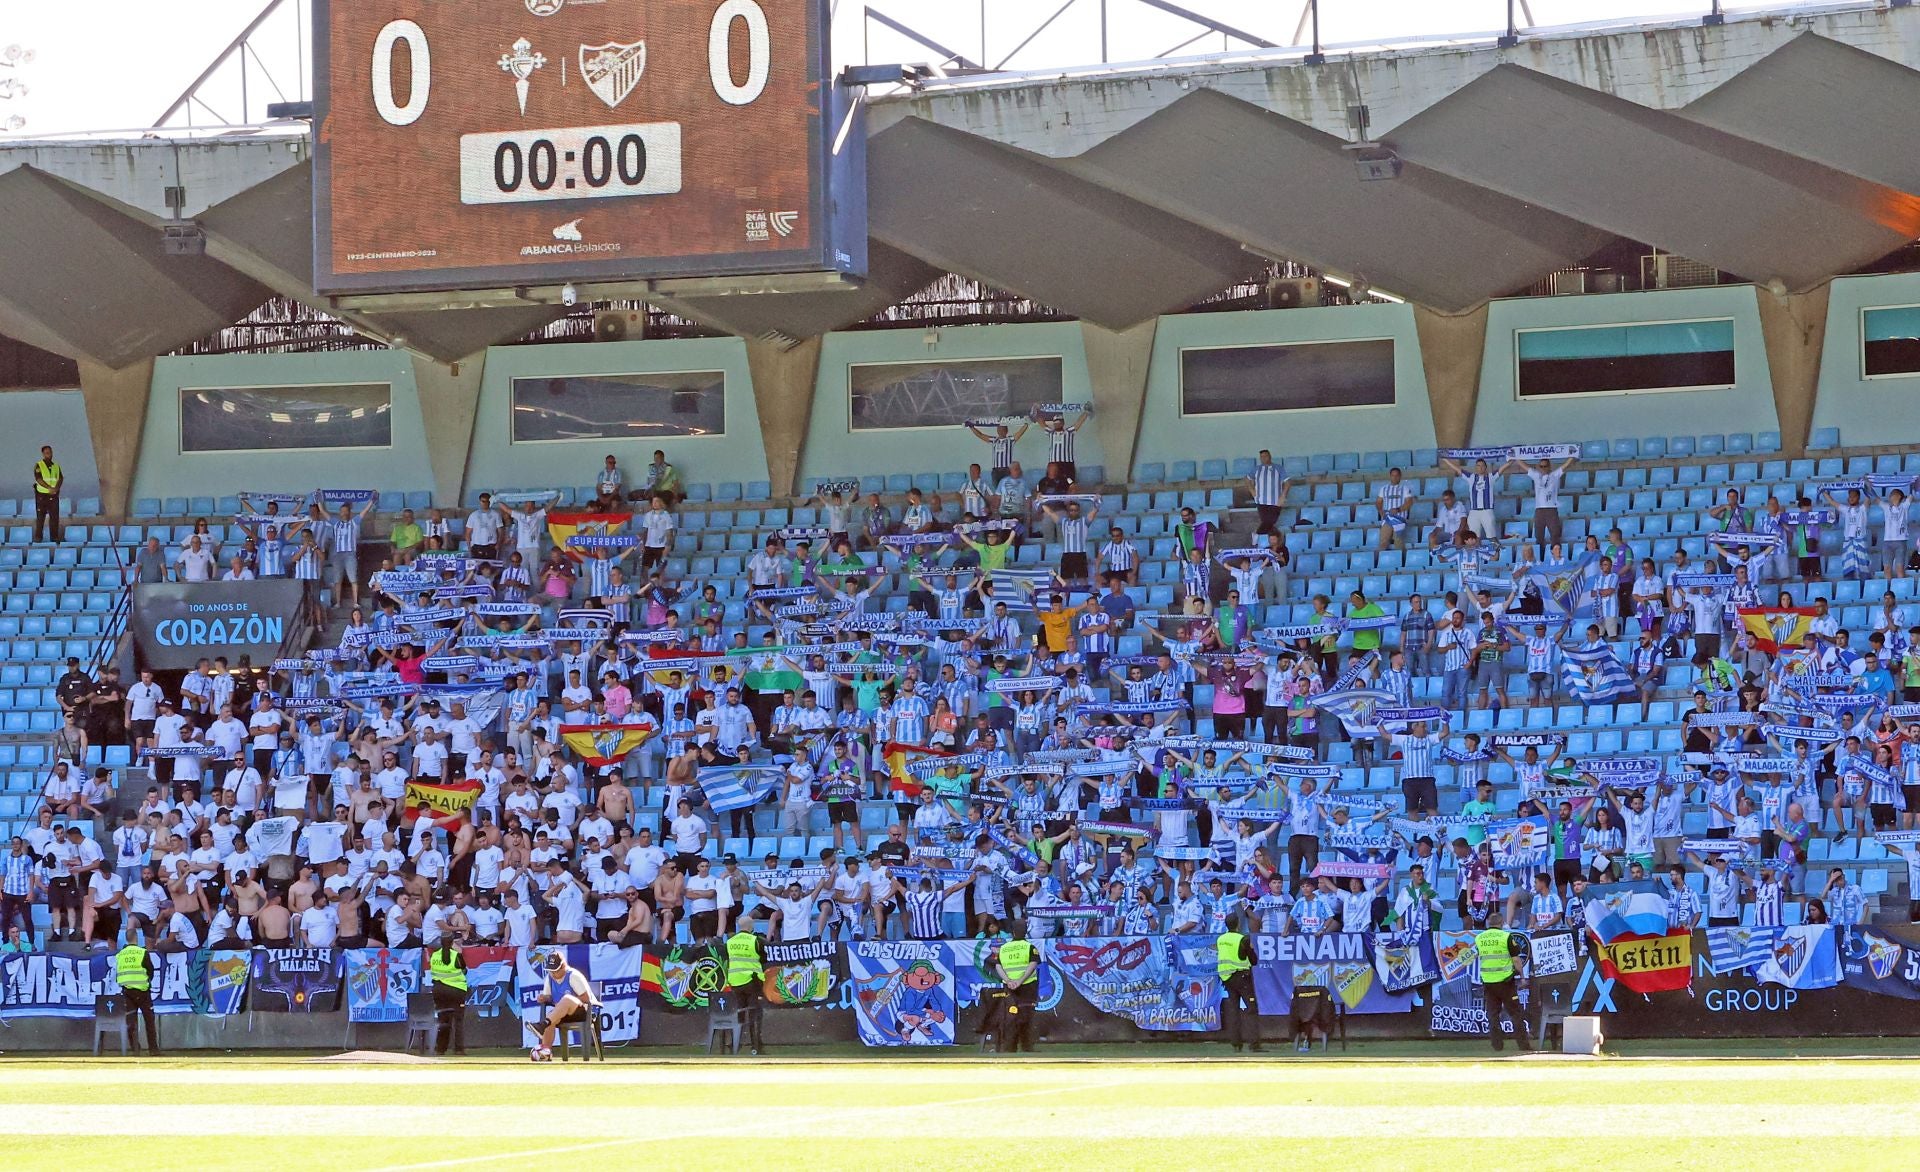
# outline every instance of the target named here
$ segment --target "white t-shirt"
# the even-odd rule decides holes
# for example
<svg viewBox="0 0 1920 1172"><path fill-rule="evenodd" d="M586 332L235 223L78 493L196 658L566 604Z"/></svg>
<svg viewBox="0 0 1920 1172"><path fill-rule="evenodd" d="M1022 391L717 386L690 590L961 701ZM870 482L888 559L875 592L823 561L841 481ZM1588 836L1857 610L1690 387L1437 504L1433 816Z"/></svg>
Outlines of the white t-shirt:
<svg viewBox="0 0 1920 1172"><path fill-rule="evenodd" d="M253 733L253 747L257 750L272 750L278 748L278 737L284 726L284 714L277 709L256 711L249 719L247 723L249 731Z"/></svg>
<svg viewBox="0 0 1920 1172"><path fill-rule="evenodd" d="M163 691L157 683L136 682L127 689L131 720L152 720L156 718L158 704L163 697Z"/></svg>
<svg viewBox="0 0 1920 1172"><path fill-rule="evenodd" d="M1554 470L1543 473L1535 469L1527 469L1527 475L1533 484L1535 509L1557 509L1563 475L1562 471Z"/></svg>
<svg viewBox="0 0 1920 1172"><path fill-rule="evenodd" d="M660 549L666 547L675 525L673 515L664 510L646 512L641 515L641 523L645 532L645 547L651 549Z"/></svg>
<svg viewBox="0 0 1920 1172"><path fill-rule="evenodd" d="M300 929L310 947L331 947L337 938L339 926L338 915L331 905L324 907L314 906L308 908L299 915Z"/></svg>
<svg viewBox="0 0 1920 1172"><path fill-rule="evenodd" d="M670 824L670 831L677 851L684 853L697 853L702 845L702 837L708 832L709 826L700 816L690 814L684 817L675 817Z"/></svg>

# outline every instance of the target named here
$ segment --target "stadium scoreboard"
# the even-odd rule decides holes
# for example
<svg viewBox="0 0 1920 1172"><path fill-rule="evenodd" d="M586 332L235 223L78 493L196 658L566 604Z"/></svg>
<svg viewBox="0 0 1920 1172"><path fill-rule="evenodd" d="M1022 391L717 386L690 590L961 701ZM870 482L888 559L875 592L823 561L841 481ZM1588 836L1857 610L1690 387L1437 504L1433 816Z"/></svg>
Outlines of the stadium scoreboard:
<svg viewBox="0 0 1920 1172"><path fill-rule="evenodd" d="M865 274L865 133L852 95L832 79L828 42L830 0L319 0L315 3L314 284L319 293L345 295L794 273Z"/></svg>

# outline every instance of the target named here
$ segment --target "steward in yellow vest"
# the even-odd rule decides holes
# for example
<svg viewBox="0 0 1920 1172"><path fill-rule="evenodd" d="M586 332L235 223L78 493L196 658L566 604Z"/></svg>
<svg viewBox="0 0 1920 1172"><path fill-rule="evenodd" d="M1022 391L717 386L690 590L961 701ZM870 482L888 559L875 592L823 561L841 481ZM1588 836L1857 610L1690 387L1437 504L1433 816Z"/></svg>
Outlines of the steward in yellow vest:
<svg viewBox="0 0 1920 1172"><path fill-rule="evenodd" d="M469 991L469 979L463 956L450 937L443 936L441 943L428 954L428 968L438 1027L436 1034L436 1054L446 1055L450 1044L455 1055L465 1055L464 1027Z"/></svg>

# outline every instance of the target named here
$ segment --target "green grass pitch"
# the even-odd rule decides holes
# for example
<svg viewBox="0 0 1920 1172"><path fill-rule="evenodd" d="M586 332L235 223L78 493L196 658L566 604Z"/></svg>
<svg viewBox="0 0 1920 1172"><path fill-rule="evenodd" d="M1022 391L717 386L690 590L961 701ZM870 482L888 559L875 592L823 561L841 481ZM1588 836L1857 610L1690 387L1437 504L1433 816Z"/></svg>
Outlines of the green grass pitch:
<svg viewBox="0 0 1920 1172"><path fill-rule="evenodd" d="M929 1168L1009 1169L1246 1167L1255 1160L1347 1167L1482 1167L1499 1137L1502 1169L1614 1166L1859 1167L1884 1161L1920 1132L1920 1059L1841 1056L1871 1050L1839 1045L1789 1057L1756 1057L1735 1046L1723 1057L1510 1058L1493 1062L1464 1047L1428 1051L1449 1057L1153 1057L1152 1047L1104 1048L1098 1061L1061 1053L1001 1061L972 1054L700 1061L643 1052L602 1065L535 1066L511 1056L404 1065L212 1056L154 1060L0 1059L0 1166L13 1170L112 1168L214 1172L276 1168L311 1170L562 1168L745 1166L770 1169Z"/></svg>

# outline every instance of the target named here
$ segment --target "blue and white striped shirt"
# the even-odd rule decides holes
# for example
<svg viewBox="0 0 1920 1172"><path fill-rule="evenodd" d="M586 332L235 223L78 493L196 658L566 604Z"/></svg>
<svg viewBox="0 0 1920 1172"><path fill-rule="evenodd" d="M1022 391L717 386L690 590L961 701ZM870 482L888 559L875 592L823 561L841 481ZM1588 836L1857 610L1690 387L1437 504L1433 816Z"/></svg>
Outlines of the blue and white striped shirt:
<svg viewBox="0 0 1920 1172"><path fill-rule="evenodd" d="M583 559L583 568L587 583L587 592L589 596L603 599L610 592L611 574L615 564L615 558L589 556Z"/></svg>
<svg viewBox="0 0 1920 1172"><path fill-rule="evenodd" d="M916 695L905 695L898 698L891 707L891 715L895 739L912 744L923 744L926 734L926 723L930 710L926 702Z"/></svg>
<svg viewBox="0 0 1920 1172"><path fill-rule="evenodd" d="M302 546L294 561L294 577L299 580L319 580L321 576L321 564L324 556L318 544L309 546Z"/></svg>
<svg viewBox="0 0 1920 1172"><path fill-rule="evenodd" d="M9 855L5 856L4 880L0 882L0 892L11 897L24 898L30 894L33 870L36 864L34 857L29 852L17 856Z"/></svg>
<svg viewBox="0 0 1920 1172"><path fill-rule="evenodd" d="M992 465L996 468L1009 468L1013 462L1013 456L1015 441L1012 435L998 436L989 439Z"/></svg>
<svg viewBox="0 0 1920 1172"><path fill-rule="evenodd" d="M1493 474L1468 474L1465 478L1468 484L1468 502L1470 510L1481 511L1491 511L1494 507L1495 491Z"/></svg>
<svg viewBox="0 0 1920 1172"><path fill-rule="evenodd" d="M1063 516L1057 521L1064 554L1085 554L1087 549L1088 521L1086 517Z"/></svg>
<svg viewBox="0 0 1920 1172"><path fill-rule="evenodd" d="M1056 429L1049 429L1048 435L1050 455L1050 459L1056 462L1070 463L1075 461L1075 431L1063 425Z"/></svg>
<svg viewBox="0 0 1920 1172"><path fill-rule="evenodd" d="M1441 733L1429 733L1424 736L1417 737L1410 734L1395 734L1390 742L1401 751L1404 777L1435 777L1434 760L1436 750L1444 740Z"/></svg>
<svg viewBox="0 0 1920 1172"><path fill-rule="evenodd" d="M329 522L328 529L333 551L337 553L356 553L360 534L361 518L356 515L344 520L335 519Z"/></svg>
<svg viewBox="0 0 1920 1172"><path fill-rule="evenodd" d="M1250 476L1253 486L1253 497L1257 505L1276 507L1281 503L1282 484L1285 479L1279 464L1256 465Z"/></svg>
<svg viewBox="0 0 1920 1172"><path fill-rule="evenodd" d="M257 562L256 573L258 577L283 577L287 573L284 561L285 542L277 538L259 541L257 548Z"/></svg>

